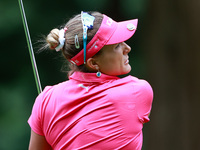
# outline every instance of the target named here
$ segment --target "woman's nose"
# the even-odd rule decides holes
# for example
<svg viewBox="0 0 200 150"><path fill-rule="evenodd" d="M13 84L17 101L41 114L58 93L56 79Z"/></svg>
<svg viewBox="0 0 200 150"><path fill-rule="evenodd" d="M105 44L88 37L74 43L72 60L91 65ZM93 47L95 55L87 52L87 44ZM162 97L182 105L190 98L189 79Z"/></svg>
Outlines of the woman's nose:
<svg viewBox="0 0 200 150"><path fill-rule="evenodd" d="M124 53L128 54L131 50L131 47L127 44L124 42L123 41L124 47Z"/></svg>

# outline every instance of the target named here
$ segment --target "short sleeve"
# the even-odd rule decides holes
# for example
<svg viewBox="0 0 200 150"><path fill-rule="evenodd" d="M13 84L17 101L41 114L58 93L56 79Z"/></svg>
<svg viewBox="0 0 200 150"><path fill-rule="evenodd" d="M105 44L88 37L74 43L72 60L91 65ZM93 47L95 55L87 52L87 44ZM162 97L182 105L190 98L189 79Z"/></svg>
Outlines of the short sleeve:
<svg viewBox="0 0 200 150"><path fill-rule="evenodd" d="M43 116L42 118L44 111L45 97L50 89L52 88L51 86L47 86L43 91L43 92L39 94L35 101L34 105L33 106L31 115L28 120L28 123L33 131L38 134L44 136L43 127Z"/></svg>
<svg viewBox="0 0 200 150"><path fill-rule="evenodd" d="M152 88L149 83L143 80L142 79L139 87L139 90L137 94L136 107L137 112L139 120L143 123L145 123L149 121L150 120L148 116L151 110L153 99L153 92Z"/></svg>
<svg viewBox="0 0 200 150"><path fill-rule="evenodd" d="M41 93L36 99L32 109L32 111L31 115L28 120L28 123L33 131L38 134L43 136L44 134L42 130L42 119L41 115L42 103L43 94Z"/></svg>

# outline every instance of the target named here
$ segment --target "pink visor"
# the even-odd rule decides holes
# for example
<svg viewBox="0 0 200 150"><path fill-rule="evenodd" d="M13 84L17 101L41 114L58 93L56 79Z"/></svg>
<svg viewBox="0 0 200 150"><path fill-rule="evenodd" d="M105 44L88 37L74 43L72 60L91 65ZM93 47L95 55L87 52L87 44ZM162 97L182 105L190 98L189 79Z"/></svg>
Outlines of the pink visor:
<svg viewBox="0 0 200 150"><path fill-rule="evenodd" d="M103 20L100 27L95 35L89 43L87 44L86 49L86 60L89 58L93 57L104 45L108 45L120 43L125 41L132 37L136 30L138 21L137 19L130 20L121 22L117 22L105 15L103 15ZM70 62L77 65L78 66L83 64L84 62L84 50L82 49L81 51L70 60Z"/></svg>

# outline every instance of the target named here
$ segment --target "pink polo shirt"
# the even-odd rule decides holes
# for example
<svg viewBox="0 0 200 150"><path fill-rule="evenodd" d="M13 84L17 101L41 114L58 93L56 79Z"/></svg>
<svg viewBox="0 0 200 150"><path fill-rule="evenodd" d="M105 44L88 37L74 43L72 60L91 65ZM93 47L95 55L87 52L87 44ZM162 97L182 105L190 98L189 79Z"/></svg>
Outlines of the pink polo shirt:
<svg viewBox="0 0 200 150"><path fill-rule="evenodd" d="M121 79L117 77L103 74L99 78L93 73L89 73L75 72L70 78L69 80L54 86L47 86L44 90L37 98L33 107L32 113L28 121L31 128L34 132L45 137L54 150L116 150L120 149L129 150L141 150L143 138L142 132L143 124L149 121L148 114L150 113L153 97L153 92L151 87L148 82L144 81L132 76L128 76Z"/></svg>

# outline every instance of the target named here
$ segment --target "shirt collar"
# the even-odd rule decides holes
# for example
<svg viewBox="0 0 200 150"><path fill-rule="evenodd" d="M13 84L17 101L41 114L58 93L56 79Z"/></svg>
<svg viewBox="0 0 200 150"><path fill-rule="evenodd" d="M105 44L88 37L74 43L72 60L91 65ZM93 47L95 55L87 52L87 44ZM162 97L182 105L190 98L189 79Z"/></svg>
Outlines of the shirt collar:
<svg viewBox="0 0 200 150"><path fill-rule="evenodd" d="M116 80L120 78L116 76L112 76L108 75L102 73L100 77L98 77L97 78L96 73L89 73L79 72L75 72L68 78L70 79L79 80L77 81L86 82L97 82L95 83L105 82L109 80Z"/></svg>

